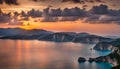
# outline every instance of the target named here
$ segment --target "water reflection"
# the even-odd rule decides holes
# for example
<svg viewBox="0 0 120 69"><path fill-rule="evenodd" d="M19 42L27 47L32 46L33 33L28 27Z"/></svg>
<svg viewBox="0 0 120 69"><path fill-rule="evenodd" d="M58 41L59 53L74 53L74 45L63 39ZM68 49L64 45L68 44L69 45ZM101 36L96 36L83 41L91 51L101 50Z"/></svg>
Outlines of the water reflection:
<svg viewBox="0 0 120 69"><path fill-rule="evenodd" d="M82 56L85 57L91 57L89 56L96 57L102 55L106 55L111 52L109 51L102 52L100 51L95 51L91 52L89 49L95 45L80 44L78 43L65 42L67 43L46 42L46 41L28 40L0 40L0 69L89 69L91 66L91 69L95 69L102 65L103 67L100 69L110 69L110 68L109 64L101 63L102 64L94 63L88 63L88 62L80 64L77 61L78 57ZM104 65L108 66L106 67L108 68L104 68Z"/></svg>

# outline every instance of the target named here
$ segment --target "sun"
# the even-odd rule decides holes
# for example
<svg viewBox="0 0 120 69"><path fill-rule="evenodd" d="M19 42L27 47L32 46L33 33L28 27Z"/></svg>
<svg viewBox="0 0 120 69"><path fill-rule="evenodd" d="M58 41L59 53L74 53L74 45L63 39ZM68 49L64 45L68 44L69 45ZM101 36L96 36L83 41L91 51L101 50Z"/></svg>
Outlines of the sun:
<svg viewBox="0 0 120 69"><path fill-rule="evenodd" d="M32 30L32 27L30 26L19 26L19 28L27 30Z"/></svg>
<svg viewBox="0 0 120 69"><path fill-rule="evenodd" d="M22 26L20 26L18 27L26 30L30 30L34 29L34 26L30 23L28 22L27 24L25 21L25 24L24 22Z"/></svg>

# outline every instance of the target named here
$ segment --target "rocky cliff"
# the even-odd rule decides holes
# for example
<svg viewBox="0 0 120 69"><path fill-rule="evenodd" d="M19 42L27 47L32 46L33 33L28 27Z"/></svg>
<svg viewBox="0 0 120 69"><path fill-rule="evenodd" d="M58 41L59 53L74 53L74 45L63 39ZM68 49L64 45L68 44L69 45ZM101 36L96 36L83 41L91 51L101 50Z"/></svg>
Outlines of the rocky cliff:
<svg viewBox="0 0 120 69"><path fill-rule="evenodd" d="M96 58L92 58L93 61L100 62L108 62L112 64L113 64L114 67L111 69L120 69L120 39L116 39L116 40L109 42L101 42L97 44L96 45L94 48L94 49L99 50L112 50L112 51L109 55L105 56L101 56ZM91 60L91 59L90 58L90 60Z"/></svg>
<svg viewBox="0 0 120 69"><path fill-rule="evenodd" d="M100 42L98 43L97 43L93 49L98 50L112 50L113 51L117 49L118 48L114 46L110 43L112 42Z"/></svg>

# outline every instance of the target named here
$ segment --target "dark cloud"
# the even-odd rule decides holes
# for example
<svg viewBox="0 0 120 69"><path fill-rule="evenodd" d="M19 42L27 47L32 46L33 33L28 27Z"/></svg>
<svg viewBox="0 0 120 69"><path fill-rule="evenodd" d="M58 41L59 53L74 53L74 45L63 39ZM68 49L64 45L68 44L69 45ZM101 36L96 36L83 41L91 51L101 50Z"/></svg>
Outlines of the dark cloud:
<svg viewBox="0 0 120 69"><path fill-rule="evenodd" d="M41 17L42 16L42 12L38 10L32 9L31 10L27 12L27 13L23 11L20 13L22 16L23 17L27 17L25 18L30 17L34 17L32 18L37 17Z"/></svg>
<svg viewBox="0 0 120 69"><path fill-rule="evenodd" d="M26 19L24 20L28 20L29 15L31 17L39 17L43 18L39 21L46 22L50 22L65 21L71 21L82 20L83 22L90 23L120 23L120 10L116 10L108 9L110 8L106 5L100 4L102 5L96 6L94 6L89 10L82 9L77 7L72 8L68 8L60 9L62 8L55 9L47 8L42 11L44 12L42 12L38 10L33 9L29 11L26 13L23 11L21 13L22 17L24 17L23 20Z"/></svg>
<svg viewBox="0 0 120 69"><path fill-rule="evenodd" d="M38 1L38 0L32 0L32 1ZM39 0L40 1L40 0Z"/></svg>
<svg viewBox="0 0 120 69"><path fill-rule="evenodd" d="M23 11L21 12L22 20L28 20L28 17L33 17L34 18L38 17L42 17L42 20L40 20L46 22L50 22L54 21L52 22L61 21L74 21L80 19L78 18L82 18L86 16L86 11L83 9L81 9L77 7L73 8L67 8L63 9L57 8L59 9L53 9L47 8L42 11L44 12L42 12L38 10L33 9L29 11L26 13Z"/></svg>
<svg viewBox="0 0 120 69"><path fill-rule="evenodd" d="M87 23L93 23L98 22L98 20L100 17L100 15L94 15L90 14L89 16L84 18L83 21Z"/></svg>
<svg viewBox="0 0 120 69"><path fill-rule="evenodd" d="M96 2L105 2L101 0L100 0L96 0Z"/></svg>
<svg viewBox="0 0 120 69"><path fill-rule="evenodd" d="M23 22L19 22L17 18L18 16L18 12L14 12L13 15L15 16L11 16L11 13L3 13L1 9L0 10L0 23L7 23L9 25L23 25ZM19 15L20 15L20 14L19 13Z"/></svg>
<svg viewBox="0 0 120 69"><path fill-rule="evenodd" d="M75 8L67 8L63 9L63 10L59 8L57 9L52 9L48 8L44 9L43 14L49 16L63 16L65 17L68 16L66 17L71 16L77 16L81 17L85 16L86 13L84 9L81 9L77 7L73 7Z"/></svg>
<svg viewBox="0 0 120 69"><path fill-rule="evenodd" d="M69 17L63 17L59 20L62 21L75 21L80 19L80 17L76 16L73 16Z"/></svg>
<svg viewBox="0 0 120 69"><path fill-rule="evenodd" d="M111 16L107 15L109 16L101 16L99 19L100 22L103 23L120 23L120 17L118 16Z"/></svg>
<svg viewBox="0 0 120 69"><path fill-rule="evenodd" d="M53 17L47 16L49 17L43 17L41 21L44 22L55 22L59 21L58 18L59 17Z"/></svg>
<svg viewBox="0 0 120 69"><path fill-rule="evenodd" d="M105 15L116 16L120 16L120 10L110 9L109 8L107 5L104 5L102 4L98 6L93 6L88 12L92 14Z"/></svg>
<svg viewBox="0 0 120 69"><path fill-rule="evenodd" d="M79 0L62 0L63 2L72 1L76 3L83 2L85 1Z"/></svg>
<svg viewBox="0 0 120 69"><path fill-rule="evenodd" d="M3 15L1 16L0 17L0 23L5 23L10 21L12 19L7 15Z"/></svg>
<svg viewBox="0 0 120 69"><path fill-rule="evenodd" d="M102 0L62 0L62 2L69 2L70 1L76 3L84 4L88 2L90 3L99 2L105 2ZM48 1L46 0L32 0L36 2L41 1Z"/></svg>
<svg viewBox="0 0 120 69"><path fill-rule="evenodd" d="M71 1L75 3L85 4L86 1L84 0L62 0L62 2L66 2Z"/></svg>
<svg viewBox="0 0 120 69"><path fill-rule="evenodd" d="M4 1L0 0L0 4L3 4L3 2Z"/></svg>
<svg viewBox="0 0 120 69"><path fill-rule="evenodd" d="M25 16L27 17L21 17L20 22L22 20L26 21L30 20L29 17Z"/></svg>
<svg viewBox="0 0 120 69"><path fill-rule="evenodd" d="M31 10L28 12L27 11L27 16L36 17L41 17L42 16L42 12L38 10L33 9Z"/></svg>
<svg viewBox="0 0 120 69"><path fill-rule="evenodd" d="M71 9L67 8L63 9L63 10L59 8L57 9L52 9L48 8L44 9L43 13L43 17L42 21L46 21L44 22L51 21L49 22L54 21L52 22L61 21L74 21L80 19L78 18L82 18L86 16L86 11L83 9L81 9L77 7L73 8L69 8Z"/></svg>
<svg viewBox="0 0 120 69"><path fill-rule="evenodd" d="M20 16L21 16L21 20L29 20L29 17L35 18L39 18L41 19L36 21L39 22L37 21L47 22L51 22L66 21L73 21L80 20L87 23L115 23L120 24L120 10L110 9L109 8L107 5L104 5L102 4L98 6L94 6L89 10L82 9L77 7L71 8L65 8L63 9L59 8L55 9L51 8L47 8L42 11L37 10L33 9L27 12L22 11L21 13L15 12L13 18L13 19L17 20L17 17ZM11 19L10 14L6 14L1 11L0 12L0 21L1 23L5 22L9 22Z"/></svg>
<svg viewBox="0 0 120 69"><path fill-rule="evenodd" d="M3 4L3 2L7 4L12 5L10 4L18 5L18 4L17 0L0 0L0 4Z"/></svg>
<svg viewBox="0 0 120 69"><path fill-rule="evenodd" d="M0 10L0 23L5 23L10 21L11 19L10 15L12 14L8 13L8 14L3 13L1 9Z"/></svg>
<svg viewBox="0 0 120 69"><path fill-rule="evenodd" d="M93 6L93 8L89 11L87 12L91 14L89 16L84 18L85 23L86 22L93 23L120 23L120 10L116 10L108 9L109 7L106 5L102 5L98 6Z"/></svg>
<svg viewBox="0 0 120 69"><path fill-rule="evenodd" d="M120 10L116 10L108 9L110 8L106 5L100 4L102 5L97 6L93 6L90 10L86 11L88 10L81 9L77 7L73 8L66 8L62 10L60 8L56 9L51 9L49 8L45 9L43 13L44 15L43 21L49 22L50 21L55 21L53 22L58 21L69 21L82 20L83 22L92 23L120 23Z"/></svg>
<svg viewBox="0 0 120 69"><path fill-rule="evenodd" d="M120 24L120 17L116 16L103 15L94 15L84 18L84 22L89 23L115 23Z"/></svg>
<svg viewBox="0 0 120 69"><path fill-rule="evenodd" d="M106 5L102 5L98 6L93 6L91 10L89 11L93 14L108 14L109 10L108 11L108 6Z"/></svg>
<svg viewBox="0 0 120 69"><path fill-rule="evenodd" d="M105 1L101 0L62 0L62 2L64 2L71 1L75 3L79 3L84 4L88 2L91 3L98 2L102 2L103 3Z"/></svg>

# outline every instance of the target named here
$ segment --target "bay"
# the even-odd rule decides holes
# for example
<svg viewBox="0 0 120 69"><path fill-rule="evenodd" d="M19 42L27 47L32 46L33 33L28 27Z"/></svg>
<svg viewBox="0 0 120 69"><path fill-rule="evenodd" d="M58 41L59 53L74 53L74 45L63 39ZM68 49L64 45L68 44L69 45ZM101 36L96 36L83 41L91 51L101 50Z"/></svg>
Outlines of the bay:
<svg viewBox="0 0 120 69"><path fill-rule="evenodd" d="M112 51L100 51L92 50L91 52L90 48L93 48L95 44L85 44L69 42L51 42L47 41L29 40L0 40L0 69L109 69L113 66L111 64L107 63L102 63L104 62L98 63L94 63L96 62L91 63L87 62L87 61L83 63L78 63L78 61L77 61L79 57L85 57L87 60L90 56L91 57L95 58L93 57L103 56L108 54Z"/></svg>

